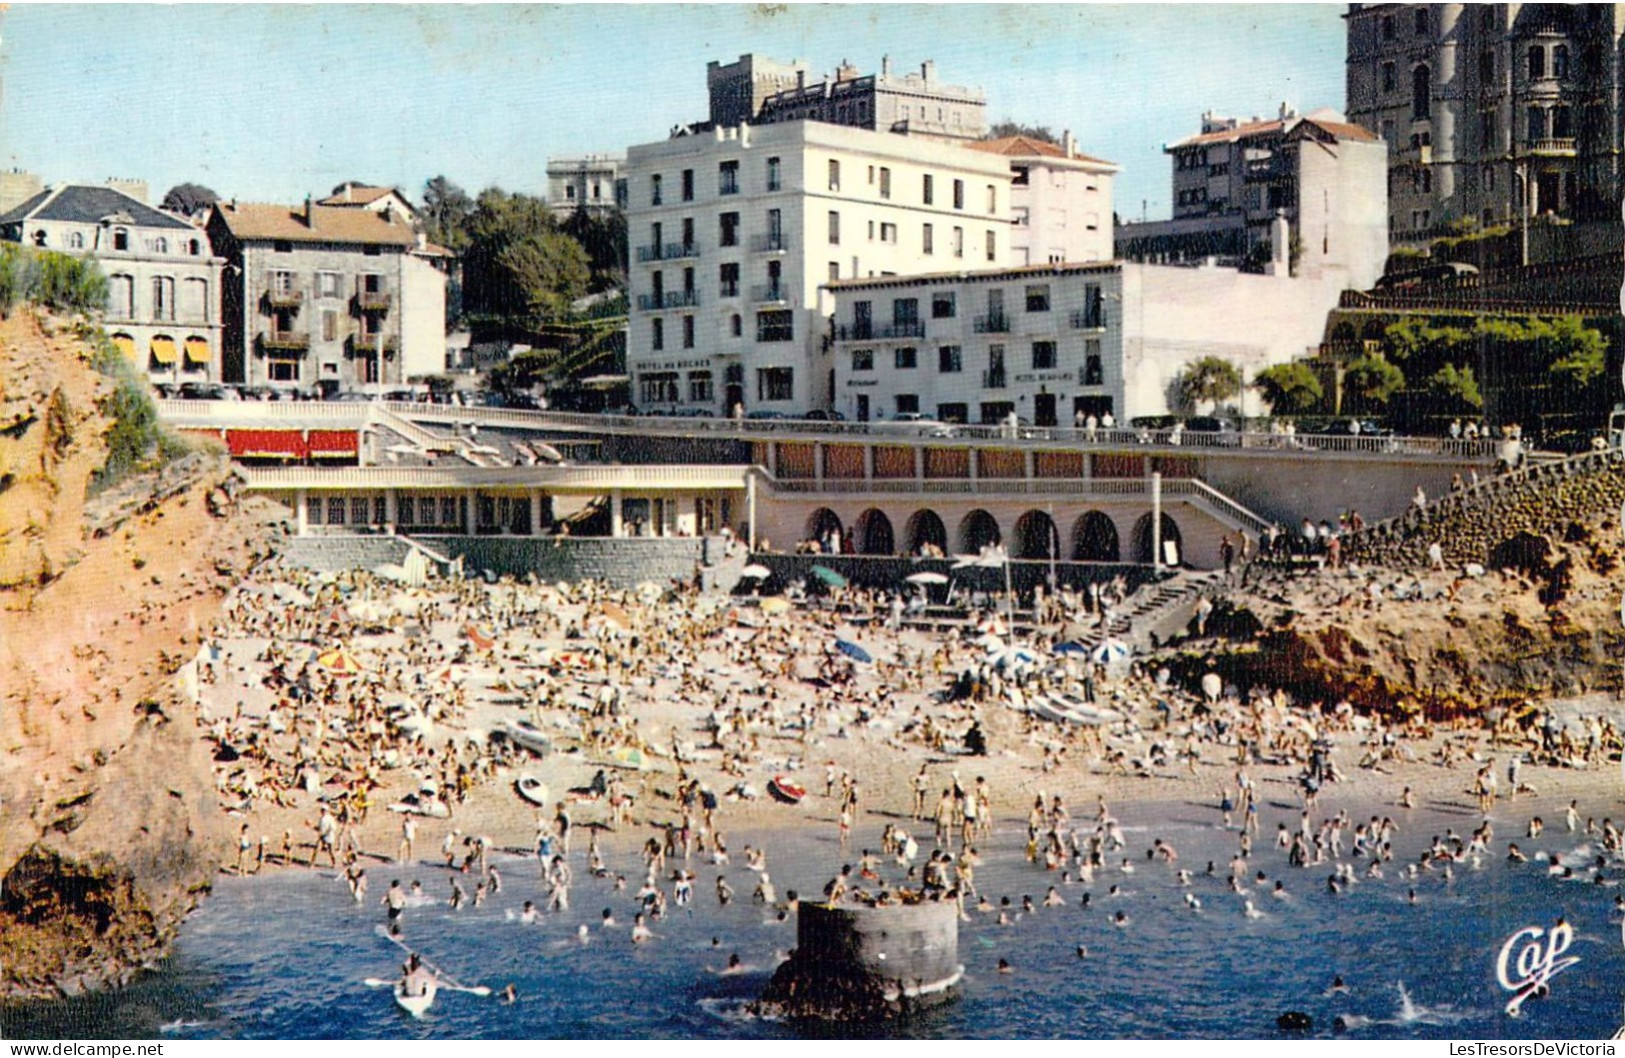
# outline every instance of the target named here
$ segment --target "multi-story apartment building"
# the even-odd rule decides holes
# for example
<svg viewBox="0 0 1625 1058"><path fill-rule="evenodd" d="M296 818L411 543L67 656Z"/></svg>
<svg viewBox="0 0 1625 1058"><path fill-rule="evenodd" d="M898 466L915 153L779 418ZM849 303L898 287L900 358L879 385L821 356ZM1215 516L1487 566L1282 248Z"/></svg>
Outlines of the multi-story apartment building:
<svg viewBox="0 0 1625 1058"><path fill-rule="evenodd" d="M556 216L564 219L580 209L594 216L603 216L626 207L626 181L622 173L626 161L622 156L606 154L591 155L549 158L546 171L548 182L547 202Z"/></svg>
<svg viewBox="0 0 1625 1058"><path fill-rule="evenodd" d="M802 412L828 405L832 381L827 345L827 308L820 303L820 285L842 278L1006 266L1010 254L1011 172L1006 158L928 140L810 121L724 128L635 147L628 152L630 274L630 312L627 360L636 405L651 410ZM877 332L911 334L923 325L919 318L898 317L869 323Z"/></svg>
<svg viewBox="0 0 1625 1058"><path fill-rule="evenodd" d="M1372 133L1325 109L1301 116L1283 106L1276 119L1243 121L1204 113L1200 132L1163 148L1171 158L1174 213L1172 220L1122 225L1116 233L1117 254L1127 259L1167 263L1216 257L1235 263L1270 255L1270 229L1277 215L1284 216L1298 249L1296 267L1305 272L1333 268L1345 270L1351 286L1366 288L1381 275L1387 255L1386 148Z"/></svg>
<svg viewBox="0 0 1625 1058"><path fill-rule="evenodd" d="M1347 102L1349 118L1387 141L1391 207L1390 230L1396 240L1420 239L1464 220L1490 225L1548 213L1573 219L1613 218L1620 198L1625 72L1618 57L1625 26L1625 5L1613 4L1351 4L1347 14Z"/></svg>
<svg viewBox="0 0 1625 1058"><path fill-rule="evenodd" d="M833 76L810 82L804 62L784 63L747 54L726 67L712 61L707 70L711 101L710 125L729 127L744 123L763 124L808 120L964 143L981 138L986 129L986 101L982 90L947 84L937 79L934 61L923 62L918 73L893 74L889 57L883 57L880 74L865 75L844 60Z"/></svg>
<svg viewBox="0 0 1625 1058"><path fill-rule="evenodd" d="M217 202L206 224L212 243L233 269L224 293L225 380L314 394L394 384L442 370L445 356L443 251L427 245L404 218L387 211L314 205L307 201L303 207Z"/></svg>
<svg viewBox="0 0 1625 1058"><path fill-rule="evenodd" d="M109 294L105 325L115 345L157 384L221 380L222 329L219 304L223 261L213 254L205 234L183 219L147 206L119 189L109 187L66 184L40 192L0 217L0 238L28 246L96 258L108 279Z"/></svg>
<svg viewBox="0 0 1625 1058"><path fill-rule="evenodd" d="M1335 277L1293 278L1282 269L1266 276L1221 269L1101 262L849 280L828 284L834 303L835 409L855 420L881 420L912 412L950 422L1003 423L1011 413L1034 426L1072 425L1078 418L1111 416L1125 426L1132 417L1168 414L1178 378L1190 362L1211 355L1234 363L1249 380L1261 368L1302 356L1319 345L1328 311L1336 306L1342 285ZM890 317L918 318L920 325L907 332L880 330L871 321ZM1286 234L1282 224L1275 239L1283 252Z"/></svg>
<svg viewBox="0 0 1625 1058"><path fill-rule="evenodd" d="M1011 260L1013 265L1111 260L1113 253L1113 178L1119 166L1078 152L1070 132L1065 132L1060 145L1020 135L967 143L971 149L1007 158L1012 174L1012 213Z"/></svg>

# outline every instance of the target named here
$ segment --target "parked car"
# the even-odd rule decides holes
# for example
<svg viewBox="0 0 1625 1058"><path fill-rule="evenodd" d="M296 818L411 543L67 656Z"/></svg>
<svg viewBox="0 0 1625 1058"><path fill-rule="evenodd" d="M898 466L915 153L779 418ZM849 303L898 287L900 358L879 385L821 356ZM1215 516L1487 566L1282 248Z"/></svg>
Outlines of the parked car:
<svg viewBox="0 0 1625 1058"><path fill-rule="evenodd" d="M816 409L806 413L803 417L807 421L832 422L846 422L846 417L840 411Z"/></svg>
<svg viewBox="0 0 1625 1058"><path fill-rule="evenodd" d="M748 420L764 421L765 420L790 420L792 416L778 411L761 409L748 412L745 417Z"/></svg>
<svg viewBox="0 0 1625 1058"><path fill-rule="evenodd" d="M369 394L355 391L341 391L330 395L325 399L334 402L370 403L373 399Z"/></svg>
<svg viewBox="0 0 1625 1058"><path fill-rule="evenodd" d="M715 413L711 408L703 407L685 407L674 410L671 414L675 417L692 418L715 418Z"/></svg>
<svg viewBox="0 0 1625 1058"><path fill-rule="evenodd" d="M248 401L273 402L284 400L283 392L271 386L242 386L240 390L241 399Z"/></svg>
<svg viewBox="0 0 1625 1058"><path fill-rule="evenodd" d="M181 384L176 394L181 399L233 401L241 401L242 395L235 389L218 383L186 382Z"/></svg>

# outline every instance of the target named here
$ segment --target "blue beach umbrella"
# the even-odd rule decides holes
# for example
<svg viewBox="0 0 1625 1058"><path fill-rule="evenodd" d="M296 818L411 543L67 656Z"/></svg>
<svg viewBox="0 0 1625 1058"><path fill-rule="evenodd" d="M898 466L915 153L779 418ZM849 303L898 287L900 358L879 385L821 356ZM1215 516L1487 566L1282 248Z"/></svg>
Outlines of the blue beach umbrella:
<svg viewBox="0 0 1625 1058"><path fill-rule="evenodd" d="M809 574L833 588L845 588L848 584L848 580L841 574L823 565L814 565L809 569Z"/></svg>
<svg viewBox="0 0 1625 1058"><path fill-rule="evenodd" d="M872 663L873 658L865 649L858 644L844 639L837 639L835 643L837 649L842 653L860 663Z"/></svg>
<svg viewBox="0 0 1625 1058"><path fill-rule="evenodd" d="M1071 654L1086 655L1089 653L1088 648L1074 641L1067 641L1056 645L1053 649L1053 652L1058 655L1067 655Z"/></svg>

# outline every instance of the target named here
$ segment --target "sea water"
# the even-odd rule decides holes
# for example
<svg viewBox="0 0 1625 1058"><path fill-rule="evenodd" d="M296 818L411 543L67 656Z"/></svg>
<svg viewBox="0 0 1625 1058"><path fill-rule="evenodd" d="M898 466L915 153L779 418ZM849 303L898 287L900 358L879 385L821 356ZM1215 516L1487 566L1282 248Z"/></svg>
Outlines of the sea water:
<svg viewBox="0 0 1625 1058"><path fill-rule="evenodd" d="M1276 821L1296 822L1295 807L1268 805L1246 883L1261 918L1250 918L1225 882L1237 839L1207 804L1141 806L1120 811L1129 845L1088 885L1026 862L1022 823L1004 820L984 851L977 886L997 904L1008 895L1011 925L972 909L958 941L966 976L957 1002L911 1021L874 1027L872 1034L932 1038L1255 1038L1281 1035L1275 1019L1289 1009L1311 1015L1314 1036L1333 1036L1337 1017L1347 1038L1603 1038L1620 1026L1625 959L1613 888L1551 878L1541 864L1510 865L1499 854L1409 882L1401 873L1447 825L1465 833L1479 821L1471 814L1396 814L1402 829L1385 879L1363 879L1343 894L1326 890L1331 864L1291 870L1271 841ZM0 1027L8 1037L336 1038L781 1038L809 1030L753 1017L747 1007L795 941L793 924L749 899L757 877L743 865L744 845L766 846L777 893L818 894L832 874L878 840L877 816L846 851L837 846L834 825L807 832L729 833L735 864L719 869L697 856L694 902L651 923L657 938L641 946L629 942L642 866L630 853L609 860L628 888L589 877L578 844L570 909L529 926L517 920L524 899L546 906L536 860L499 856L505 887L480 907L448 908L450 871L431 865L368 864L371 892L359 906L331 870L225 879L184 928L173 956L131 988L110 995L9 1008ZM420 880L433 902L409 908L403 922L409 944L462 984L517 988L517 1003L443 990L426 1016L414 1020L395 1007L388 989L364 982L397 977L404 950L385 936L379 898L394 877ZM1495 963L1504 943L1523 927L1551 928L1561 917L1574 928L1573 966L1547 982L1548 993L1509 1018ZM1548 832L1543 839L1514 838L1528 851L1556 851L1578 864L1594 854L1582 835ZM1168 865L1144 858L1154 836L1171 842L1194 877L1186 889ZM1498 851L1531 809L1497 812ZM1020 914L1023 895L1039 905L1053 883L1067 905ZM736 891L732 904L719 907L714 884L720 870ZM747 967L742 974L719 975L735 951ZM1326 994L1336 974L1350 987L1347 994ZM607 906L617 921L611 930L598 925ZM929 824L898 823L929 838ZM1279 877L1290 896L1269 894Z"/></svg>

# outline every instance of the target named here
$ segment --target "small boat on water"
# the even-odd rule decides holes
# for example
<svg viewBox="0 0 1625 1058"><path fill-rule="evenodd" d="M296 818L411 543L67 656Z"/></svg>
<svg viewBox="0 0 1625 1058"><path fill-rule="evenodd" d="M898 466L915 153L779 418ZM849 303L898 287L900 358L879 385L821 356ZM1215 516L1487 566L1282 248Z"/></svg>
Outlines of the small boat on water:
<svg viewBox="0 0 1625 1058"><path fill-rule="evenodd" d="M779 775L773 777L768 784L768 790L776 799L789 804L799 804L807 794L806 788L795 783L787 775Z"/></svg>
<svg viewBox="0 0 1625 1058"><path fill-rule="evenodd" d="M423 975L414 981L415 986L412 990L415 994L408 994L407 978L397 981L394 986L394 995L397 1005L413 1017L421 1017L432 1005L438 989L438 984L432 976Z"/></svg>
<svg viewBox="0 0 1625 1058"><path fill-rule="evenodd" d="M528 773L522 773L515 781L516 792L525 800L539 807L545 807L548 802L550 794L549 787L535 776Z"/></svg>

